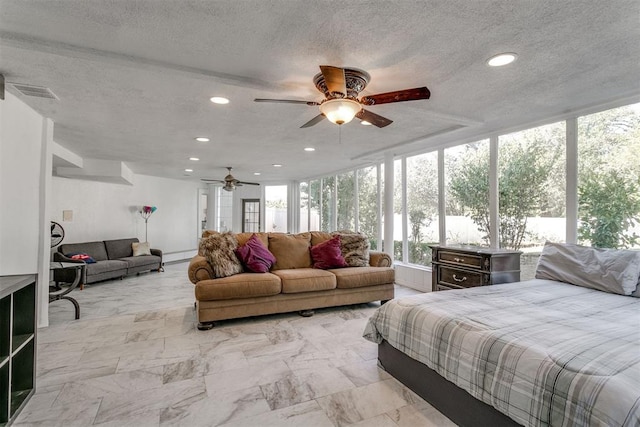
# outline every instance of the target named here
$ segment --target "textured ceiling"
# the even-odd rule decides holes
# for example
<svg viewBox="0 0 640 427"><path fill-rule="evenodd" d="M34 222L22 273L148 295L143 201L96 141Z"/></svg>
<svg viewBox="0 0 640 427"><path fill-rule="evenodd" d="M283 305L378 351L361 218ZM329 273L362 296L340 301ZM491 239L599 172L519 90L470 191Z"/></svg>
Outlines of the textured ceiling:
<svg viewBox="0 0 640 427"><path fill-rule="evenodd" d="M183 179L222 178L226 173L224 166L234 166L234 175L241 180L256 180L252 172L262 172L261 182L306 178L359 166L382 158L385 151L398 154L446 144L623 99L637 100L640 93L640 2L634 0L412 1L348 1L236 0L218 1L106 0L100 1L0 0L0 72L6 76L7 90L55 122L54 141L84 159L123 161L134 173ZM311 128L300 129L301 125L319 113L316 106L253 103L253 98L280 98L321 101L322 97L311 82L321 64L365 69L372 77L363 95L423 86L430 88L432 99L368 107L372 111L395 121L383 130L353 122L339 128L326 120ZM60 100L39 99L19 94L9 83L24 83L51 88ZM516 52L519 56L515 63L502 68L488 68L485 60L499 52ZM228 97L232 102L225 106L213 105L208 98L217 95ZM197 144L195 136L210 136L211 143ZM313 154L302 151L308 145L317 148ZM193 155L202 159L196 163L187 160ZM272 163L283 163L283 168L274 169ZM196 169L185 177L184 168Z"/></svg>

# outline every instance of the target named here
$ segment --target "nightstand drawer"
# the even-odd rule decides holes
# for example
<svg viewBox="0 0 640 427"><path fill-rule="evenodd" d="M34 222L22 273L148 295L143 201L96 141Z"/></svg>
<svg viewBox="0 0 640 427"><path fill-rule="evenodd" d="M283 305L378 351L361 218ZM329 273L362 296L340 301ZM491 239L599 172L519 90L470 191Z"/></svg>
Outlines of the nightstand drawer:
<svg viewBox="0 0 640 427"><path fill-rule="evenodd" d="M467 267L481 269L482 267L482 257L477 255L467 254L459 252L438 251L438 261L445 262Z"/></svg>
<svg viewBox="0 0 640 427"><path fill-rule="evenodd" d="M439 266L439 279L438 283L446 286L465 287L483 286L482 275L483 274L474 272L461 270L444 266Z"/></svg>

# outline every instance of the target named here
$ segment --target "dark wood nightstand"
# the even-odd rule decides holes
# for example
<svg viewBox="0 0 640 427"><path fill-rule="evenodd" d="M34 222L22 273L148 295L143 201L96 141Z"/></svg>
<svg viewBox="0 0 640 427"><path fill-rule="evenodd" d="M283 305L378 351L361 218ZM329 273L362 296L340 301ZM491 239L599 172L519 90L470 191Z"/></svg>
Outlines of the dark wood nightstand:
<svg viewBox="0 0 640 427"><path fill-rule="evenodd" d="M520 280L520 251L501 249L494 249L472 246L450 246L432 245L432 287L433 291L459 289L503 283L516 282Z"/></svg>

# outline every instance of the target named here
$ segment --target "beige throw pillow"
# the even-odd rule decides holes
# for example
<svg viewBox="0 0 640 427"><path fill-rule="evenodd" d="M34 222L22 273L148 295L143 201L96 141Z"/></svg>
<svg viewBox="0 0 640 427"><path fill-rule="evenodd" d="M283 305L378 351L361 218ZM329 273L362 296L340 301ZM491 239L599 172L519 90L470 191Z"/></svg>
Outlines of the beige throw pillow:
<svg viewBox="0 0 640 427"><path fill-rule="evenodd" d="M214 233L205 238L201 239L199 246L199 252L206 258L210 265L216 278L231 276L243 272L242 266L235 253L235 250L238 246L237 240L231 231L223 233Z"/></svg>
<svg viewBox="0 0 640 427"><path fill-rule="evenodd" d="M136 256L151 255L149 242L133 242L132 245L133 256Z"/></svg>

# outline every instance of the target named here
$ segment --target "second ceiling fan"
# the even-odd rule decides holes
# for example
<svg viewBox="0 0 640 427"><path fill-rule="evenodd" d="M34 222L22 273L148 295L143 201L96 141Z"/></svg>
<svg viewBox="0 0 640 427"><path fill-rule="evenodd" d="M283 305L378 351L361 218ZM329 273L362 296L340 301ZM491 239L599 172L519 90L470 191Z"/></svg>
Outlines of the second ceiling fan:
<svg viewBox="0 0 640 427"><path fill-rule="evenodd" d="M424 99L429 99L431 93L427 87L416 88L365 96L358 98L359 93L366 87L370 80L369 74L362 70L351 68L343 68L331 66L320 66L321 73L317 74L313 80L317 89L326 96L321 102L284 99L268 99L258 98L253 101L258 102L305 104L311 106L319 106L321 113L300 127L303 128L313 126L326 118L332 122L339 125L349 122L355 117L381 128L390 124L394 121L364 109L363 106L369 106L390 103Z"/></svg>
<svg viewBox="0 0 640 427"><path fill-rule="evenodd" d="M225 176L224 180L208 179L202 178L201 180L205 182L212 183L220 183L225 185L221 188L226 191L233 191L237 187L245 185L261 185L258 183L241 181L235 178L231 173L233 167L226 167L228 170L228 175Z"/></svg>

